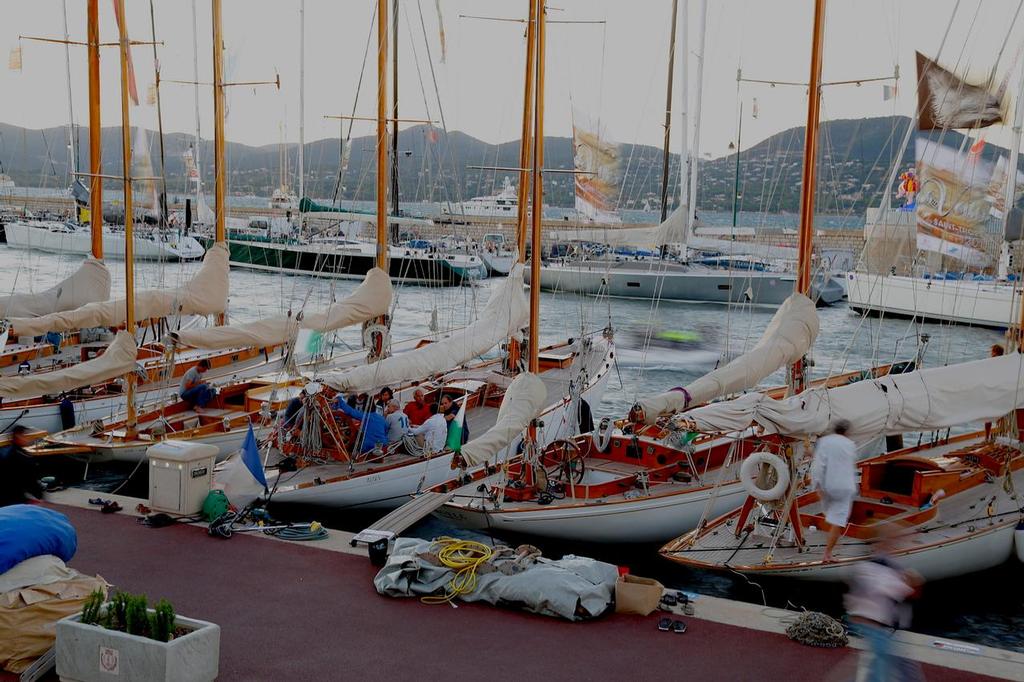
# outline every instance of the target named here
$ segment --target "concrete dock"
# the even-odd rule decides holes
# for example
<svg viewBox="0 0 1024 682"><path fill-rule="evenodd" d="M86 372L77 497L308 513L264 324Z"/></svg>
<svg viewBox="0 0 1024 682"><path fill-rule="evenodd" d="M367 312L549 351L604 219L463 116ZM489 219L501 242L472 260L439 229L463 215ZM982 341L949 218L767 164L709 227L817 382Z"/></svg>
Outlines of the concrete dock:
<svg viewBox="0 0 1024 682"><path fill-rule="evenodd" d="M817 649L791 642L782 632L788 612L703 596L697 598L695 616L685 618L689 630L682 635L657 631L658 612L646 617L613 615L578 624L484 605L425 605L414 599L395 599L377 595L371 583L376 570L361 551L348 547L349 534L334 530L325 543L290 543L251 534L238 534L228 540L211 539L202 527L179 525L158 529L141 526L131 514L138 500L117 497L126 511L108 516L85 504L84 490L55 494L48 503L69 516L79 535L79 550L70 565L87 574L99 574L117 588L171 601L178 613L216 622L222 626L220 673L221 680L338 679L342 677L380 679L435 679L454 676L506 680L679 679L692 676L704 680L773 679L800 680L853 680L860 653L854 649ZM910 656L920 660L927 680L1024 679L1024 655L971 645L972 654L937 649L934 638L901 633Z"/></svg>

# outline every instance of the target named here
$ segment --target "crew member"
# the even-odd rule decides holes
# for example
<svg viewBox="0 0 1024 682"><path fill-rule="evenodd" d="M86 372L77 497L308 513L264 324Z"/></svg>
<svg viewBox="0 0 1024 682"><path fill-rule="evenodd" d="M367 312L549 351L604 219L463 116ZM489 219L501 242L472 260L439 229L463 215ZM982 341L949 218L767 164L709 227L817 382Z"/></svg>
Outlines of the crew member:
<svg viewBox="0 0 1024 682"><path fill-rule="evenodd" d="M833 560L833 550L849 520L854 496L857 490L856 475L856 445L846 435L851 425L845 420L838 420L833 427L833 433L822 437L818 441L810 471L814 488L820 490L826 520L830 527L823 559L826 563Z"/></svg>

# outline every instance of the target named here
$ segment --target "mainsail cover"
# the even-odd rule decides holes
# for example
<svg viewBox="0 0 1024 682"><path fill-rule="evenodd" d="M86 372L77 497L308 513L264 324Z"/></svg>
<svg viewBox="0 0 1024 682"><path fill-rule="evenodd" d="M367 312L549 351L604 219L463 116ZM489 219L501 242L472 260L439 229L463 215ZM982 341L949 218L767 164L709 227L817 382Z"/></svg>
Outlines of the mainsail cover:
<svg viewBox="0 0 1024 682"><path fill-rule="evenodd" d="M227 306L228 282L228 250L226 244L216 243L209 249L199 271L187 284L175 289L151 290L135 293L135 316L137 320L166 317L174 315L207 315L223 312ZM50 331L67 331L96 327L117 327L126 322L126 304L124 299L90 303L70 311L54 313L34 318L9 318L13 329L19 335L37 336Z"/></svg>
<svg viewBox="0 0 1024 682"><path fill-rule="evenodd" d="M137 350L133 336L124 330L117 333L114 340L101 355L96 358L63 369L35 374L0 378L0 397L7 400L18 400L46 395L57 395L63 392L106 381L134 370L137 356Z"/></svg>
<svg viewBox="0 0 1024 682"><path fill-rule="evenodd" d="M721 396L751 388L780 368L799 360L813 344L819 331L819 323L814 303L805 295L794 293L785 300L773 317L758 343L750 350L724 366L709 373L689 384L652 397L638 399L638 404L643 408L646 420L653 424L660 415L686 410L692 405L699 405Z"/></svg>
<svg viewBox="0 0 1024 682"><path fill-rule="evenodd" d="M222 349L240 346L271 346L285 344L296 335L300 328L325 333L371 319L387 313L391 304L393 291L389 275L379 268L373 268L367 274L363 282L350 296L319 313L312 313L298 319L294 316L281 316L248 323L179 331L170 335L179 343L203 349Z"/></svg>
<svg viewBox="0 0 1024 682"><path fill-rule="evenodd" d="M761 426L766 432L796 437L826 433L837 420L847 420L851 423L850 437L863 442L880 435L932 430L996 419L1024 406L1024 354L1012 353L1007 355L942 367L886 376L832 389L818 388L778 401L756 393L694 409L683 418L701 432L736 432L753 425Z"/></svg>
<svg viewBox="0 0 1024 682"><path fill-rule="evenodd" d="M491 349L527 324L529 313L529 305L523 287L524 269L522 264L516 264L504 281L495 287L487 304L476 321L445 339L368 365L327 373L323 377L324 382L341 392L366 391L381 386L388 386L415 379L420 379L461 366Z"/></svg>
<svg viewBox="0 0 1024 682"><path fill-rule="evenodd" d="M469 465L474 466L486 462L495 463L495 458L499 452L510 445L541 412L547 403L547 389L542 379L535 374L523 373L515 378L505 392L494 425L480 436L472 439L462 448L461 454Z"/></svg>
<svg viewBox="0 0 1024 682"><path fill-rule="evenodd" d="M34 317L56 312L70 310L92 302L103 301L110 297L111 275L107 268L101 261L88 257L76 272L50 289L35 293L14 294L0 298L0 317L6 318L19 317Z"/></svg>

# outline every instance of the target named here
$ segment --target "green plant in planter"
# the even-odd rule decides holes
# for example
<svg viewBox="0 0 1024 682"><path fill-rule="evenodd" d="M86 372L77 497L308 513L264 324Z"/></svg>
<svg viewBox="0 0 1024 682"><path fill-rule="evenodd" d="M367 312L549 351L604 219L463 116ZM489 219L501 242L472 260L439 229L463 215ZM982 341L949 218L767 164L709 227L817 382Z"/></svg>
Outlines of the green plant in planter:
<svg viewBox="0 0 1024 682"><path fill-rule="evenodd" d="M129 634L144 637L149 636L150 625L149 616L147 608L147 599L145 595L130 595L127 600L125 615L125 631Z"/></svg>
<svg viewBox="0 0 1024 682"><path fill-rule="evenodd" d="M130 595L124 592L117 591L111 599L111 602L106 614L105 628L110 629L124 631L126 630L127 611L127 606Z"/></svg>
<svg viewBox="0 0 1024 682"><path fill-rule="evenodd" d="M154 613L151 618L150 637L159 641L168 642L174 634L175 628L175 614L172 605L167 601L162 599L154 606Z"/></svg>
<svg viewBox="0 0 1024 682"><path fill-rule="evenodd" d="M86 599L83 605L81 620L82 624L101 624L101 614L103 605L105 601L103 590L97 589L90 594Z"/></svg>

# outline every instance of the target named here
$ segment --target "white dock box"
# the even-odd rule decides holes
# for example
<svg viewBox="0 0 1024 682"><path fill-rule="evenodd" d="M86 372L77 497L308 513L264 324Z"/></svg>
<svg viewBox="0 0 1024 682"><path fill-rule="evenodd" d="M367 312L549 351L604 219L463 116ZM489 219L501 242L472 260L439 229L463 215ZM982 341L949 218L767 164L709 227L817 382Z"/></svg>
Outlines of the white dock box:
<svg viewBox="0 0 1024 682"><path fill-rule="evenodd" d="M147 455L149 462L149 505L152 510L190 516L199 512L211 488L213 469L219 450L217 446L182 441L166 440L148 448Z"/></svg>

